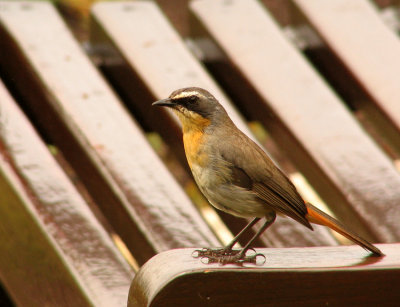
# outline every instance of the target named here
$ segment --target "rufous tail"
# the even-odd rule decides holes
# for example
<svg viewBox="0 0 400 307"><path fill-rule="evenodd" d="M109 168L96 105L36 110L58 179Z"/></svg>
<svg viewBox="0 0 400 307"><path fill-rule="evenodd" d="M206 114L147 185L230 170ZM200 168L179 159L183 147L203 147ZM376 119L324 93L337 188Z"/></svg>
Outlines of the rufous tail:
<svg viewBox="0 0 400 307"><path fill-rule="evenodd" d="M384 254L376 247L364 239L346 229L346 227L338 221L309 203L306 203L307 208L307 212L306 217L309 222L326 226L337 232L365 249L370 251L376 256L383 256Z"/></svg>

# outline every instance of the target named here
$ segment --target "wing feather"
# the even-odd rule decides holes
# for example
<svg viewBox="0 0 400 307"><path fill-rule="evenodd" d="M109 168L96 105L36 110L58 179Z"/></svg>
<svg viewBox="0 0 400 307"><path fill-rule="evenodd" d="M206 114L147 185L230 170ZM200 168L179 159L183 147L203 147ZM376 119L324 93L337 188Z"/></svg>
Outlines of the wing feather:
<svg viewBox="0 0 400 307"><path fill-rule="evenodd" d="M233 180L233 184L252 191L257 195L257 197L267 205L272 207L276 211L282 213L292 218L311 229L312 227L306 218L307 210L306 205L294 186L278 167L277 168L273 162L261 148L239 130L235 130L236 133L232 133L232 138L236 140L240 139L241 147L236 147L234 151L225 144L233 144L230 142L223 142L222 146L219 146L220 154L230 167Z"/></svg>

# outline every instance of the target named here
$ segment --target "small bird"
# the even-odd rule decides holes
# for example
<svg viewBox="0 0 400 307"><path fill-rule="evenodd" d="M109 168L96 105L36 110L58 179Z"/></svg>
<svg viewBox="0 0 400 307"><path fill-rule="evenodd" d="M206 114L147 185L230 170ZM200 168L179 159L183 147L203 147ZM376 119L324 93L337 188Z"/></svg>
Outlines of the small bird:
<svg viewBox="0 0 400 307"><path fill-rule="evenodd" d="M338 221L309 203L304 201L292 183L259 146L237 128L221 104L206 90L196 87L189 87L174 91L168 98L154 102L153 106L163 106L172 109L182 124L184 148L188 163L198 187L211 204L218 209L239 217L253 219L228 245L221 249L215 249L207 248L197 251L199 256L208 258L210 262L231 263L255 262L257 256L264 256L260 254L246 255L252 244L275 220L277 214L288 216L313 231L311 223L323 225L328 227L341 234L377 256L383 256L382 252L369 242L350 231ZM264 224L241 250L232 250L240 236L258 222L261 218L265 218Z"/></svg>

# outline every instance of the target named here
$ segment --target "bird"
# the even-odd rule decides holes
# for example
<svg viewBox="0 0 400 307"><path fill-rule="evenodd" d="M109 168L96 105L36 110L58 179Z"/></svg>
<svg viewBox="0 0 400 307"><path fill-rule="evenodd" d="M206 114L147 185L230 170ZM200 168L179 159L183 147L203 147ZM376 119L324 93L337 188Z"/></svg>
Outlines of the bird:
<svg viewBox="0 0 400 307"><path fill-rule="evenodd" d="M313 231L312 223L327 226L370 252L374 256L385 255L375 246L351 231L337 220L303 199L298 192L296 188L288 178L261 148L235 125L224 108L213 95L206 90L198 87L186 87L172 92L168 98L156 101L151 105L166 107L172 110L177 116L182 126L184 151L195 181L199 188L211 205L218 209L238 217L252 219L227 246L218 249L206 248L198 250L196 256L206 257L210 262L233 263L255 262L258 256L266 257L261 254L255 254L248 256L247 252L252 248L252 243L275 221L277 214L289 217ZM252 238L239 250L233 248L242 234L259 222L264 217L265 222Z"/></svg>

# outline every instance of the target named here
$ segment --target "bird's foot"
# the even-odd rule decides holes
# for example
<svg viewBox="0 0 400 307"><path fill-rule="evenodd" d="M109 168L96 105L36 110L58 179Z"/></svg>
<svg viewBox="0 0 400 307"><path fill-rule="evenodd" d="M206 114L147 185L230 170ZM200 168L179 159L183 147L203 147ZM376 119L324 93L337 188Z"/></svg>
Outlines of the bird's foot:
<svg viewBox="0 0 400 307"><path fill-rule="evenodd" d="M242 265L248 263L259 265L263 265L266 261L266 257L260 253L256 253L255 249L250 249L253 253L252 255L248 255L244 253L239 249L216 249L204 248L200 250L195 250L192 255L195 258L200 258L203 263L207 264L218 263L222 265L229 264L235 264Z"/></svg>
<svg viewBox="0 0 400 307"><path fill-rule="evenodd" d="M214 249L210 248L203 248L199 250L195 250L191 255L195 258L212 257L233 256L240 253L241 249L236 249L218 248Z"/></svg>

